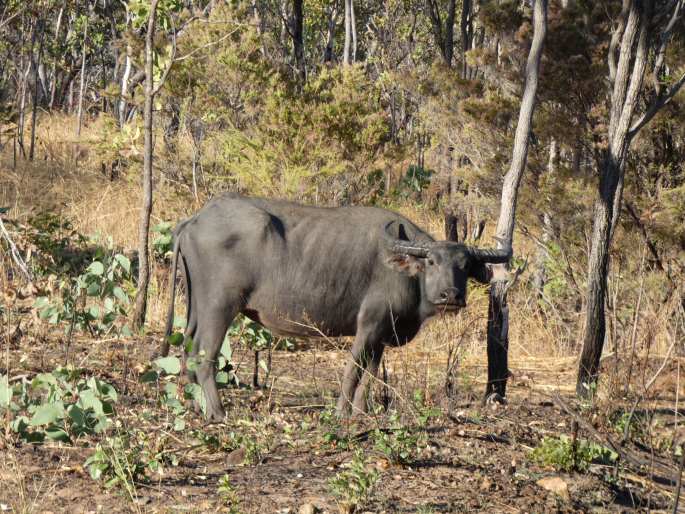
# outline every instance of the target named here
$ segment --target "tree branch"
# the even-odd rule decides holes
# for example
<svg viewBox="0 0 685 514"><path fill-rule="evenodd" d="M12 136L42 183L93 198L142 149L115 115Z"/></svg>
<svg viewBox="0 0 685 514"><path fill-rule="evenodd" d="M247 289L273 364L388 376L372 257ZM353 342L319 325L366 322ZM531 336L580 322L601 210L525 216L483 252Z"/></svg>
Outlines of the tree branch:
<svg viewBox="0 0 685 514"><path fill-rule="evenodd" d="M628 139L631 140L657 113L662 107L668 104L671 100L679 91L685 83L685 71L679 79L679 80L666 90L663 94L656 98L644 113L632 125L628 133Z"/></svg>

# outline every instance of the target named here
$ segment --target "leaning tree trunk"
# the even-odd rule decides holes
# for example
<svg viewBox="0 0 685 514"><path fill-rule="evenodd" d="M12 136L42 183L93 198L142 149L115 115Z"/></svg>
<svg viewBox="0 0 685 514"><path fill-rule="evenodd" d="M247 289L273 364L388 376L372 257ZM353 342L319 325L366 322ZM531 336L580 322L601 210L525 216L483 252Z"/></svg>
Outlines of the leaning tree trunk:
<svg viewBox="0 0 685 514"><path fill-rule="evenodd" d="M496 231L499 248L512 248L513 236L518 190L522 175L526 165L529 139L537 89L540 63L547 27L547 0L534 0L533 15L534 34L526 66L525 84L515 136L511 165L504 179L500 212ZM507 294L509 273L506 264L493 265L490 291L487 339L488 367L488 380L486 388L486 399L502 400L506 393L506 384L509 373L508 366L508 324L509 313L507 303Z"/></svg>
<svg viewBox="0 0 685 514"><path fill-rule="evenodd" d="M139 259L138 278L138 287L133 318L134 326L139 329L145 324L147 301L147 293L150 275L148 242L150 219L152 207L152 170L153 148L153 105L154 101L153 48L156 19L156 11L158 0L152 0L151 5L146 36L145 53L145 97L143 114L144 118L144 161L142 182L143 192L140 216L138 254Z"/></svg>

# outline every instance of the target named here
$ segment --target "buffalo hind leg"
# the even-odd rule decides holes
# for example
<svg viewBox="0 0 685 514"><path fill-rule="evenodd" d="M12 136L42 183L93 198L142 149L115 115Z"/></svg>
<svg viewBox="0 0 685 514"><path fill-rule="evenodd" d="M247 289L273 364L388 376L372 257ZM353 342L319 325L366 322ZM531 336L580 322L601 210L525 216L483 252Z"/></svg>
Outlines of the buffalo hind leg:
<svg viewBox="0 0 685 514"><path fill-rule="evenodd" d="M194 343L193 354L197 355L197 365L195 373L197 380L203 391L205 403L205 418L211 422L219 422L224 419L225 414L218 391L215 376L215 368L216 360L229 325L239 310L237 303L225 302L217 302L210 308L198 313L198 324L196 336Z"/></svg>
<svg viewBox="0 0 685 514"><path fill-rule="evenodd" d="M363 413L367 412L369 404L369 400L368 396L371 389L372 382L377 375L384 349L384 344L376 344L371 348L367 366L359 383L354 394L354 398L352 407L354 412L359 412Z"/></svg>

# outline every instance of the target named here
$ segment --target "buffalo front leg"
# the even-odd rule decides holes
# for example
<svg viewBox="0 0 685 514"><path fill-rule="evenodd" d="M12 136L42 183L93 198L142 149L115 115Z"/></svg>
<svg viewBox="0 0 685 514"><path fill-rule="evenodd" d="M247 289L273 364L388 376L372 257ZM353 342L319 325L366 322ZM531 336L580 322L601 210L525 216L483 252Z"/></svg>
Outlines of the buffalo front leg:
<svg viewBox="0 0 685 514"><path fill-rule="evenodd" d="M369 406L368 395L371 389L371 385L378 372L384 349L384 344L377 344L370 348L370 355L368 359L368 363L358 384L354 393L353 408L353 412L359 412L363 413L367 412Z"/></svg>
<svg viewBox="0 0 685 514"><path fill-rule="evenodd" d="M354 402L356 392L362 375L371 361L374 354L382 354L382 350L374 352L374 348L381 346L375 341L371 340L367 337L358 335L353 345L351 352L351 356L347 362L343 376L341 393L337 403L337 412L340 417L347 417L350 413L350 409Z"/></svg>

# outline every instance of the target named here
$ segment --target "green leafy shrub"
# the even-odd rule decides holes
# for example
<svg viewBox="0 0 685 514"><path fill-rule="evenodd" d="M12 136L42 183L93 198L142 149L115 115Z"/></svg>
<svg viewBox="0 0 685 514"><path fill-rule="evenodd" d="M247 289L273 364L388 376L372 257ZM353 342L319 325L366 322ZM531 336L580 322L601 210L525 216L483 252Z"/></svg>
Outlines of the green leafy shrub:
<svg viewBox="0 0 685 514"><path fill-rule="evenodd" d="M562 435L558 437L545 437L542 441L533 451L531 455L534 460L544 465L552 466L558 470L569 471L576 469L579 471L586 471L591 463L595 462L604 463L612 463L617 459L618 455L611 450L599 444L583 440L577 440L575 452L573 446L572 441L568 436Z"/></svg>
<svg viewBox="0 0 685 514"><path fill-rule="evenodd" d="M378 480L380 475L378 471L370 466L364 457L363 450L358 448L355 453L350 463L348 468L339 473L329 481L329 489L339 500L342 507L348 512L354 512L362 508L368 501L374 487Z"/></svg>
<svg viewBox="0 0 685 514"><path fill-rule="evenodd" d="M153 253L154 253L156 259L163 260L170 251L171 253L173 246L173 238L172 234L173 226L172 222L163 221L152 227L152 232L156 234L156 235L152 242Z"/></svg>
<svg viewBox="0 0 685 514"><path fill-rule="evenodd" d="M42 443L46 438L69 443L80 435L101 433L109 428L118 396L113 386L94 377L84 377L82 370L61 367L50 373L40 373L31 381L24 380L11 386L6 376L0 376L0 412L9 411L12 420L9 427L25 442Z"/></svg>
<svg viewBox="0 0 685 514"><path fill-rule="evenodd" d="M424 436L403 425L397 412L392 412L389 417L389 428L376 428L371 434L371 438L374 444L374 448L386 457L390 462L401 465L405 465L411 463L415 458L419 447L425 440Z"/></svg>
<svg viewBox="0 0 685 514"><path fill-rule="evenodd" d="M34 305L40 319L54 325L64 324L68 336L75 330L87 331L93 335L103 335L112 334L130 336L131 332L126 322L127 310L130 303L130 296L127 291L130 287L131 262L126 256L100 250L95 259L83 273L75 277L64 277L58 281L56 291L58 298L43 296L37 298Z"/></svg>

